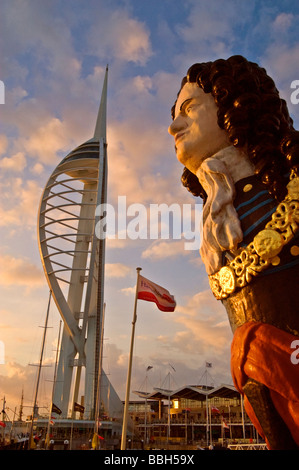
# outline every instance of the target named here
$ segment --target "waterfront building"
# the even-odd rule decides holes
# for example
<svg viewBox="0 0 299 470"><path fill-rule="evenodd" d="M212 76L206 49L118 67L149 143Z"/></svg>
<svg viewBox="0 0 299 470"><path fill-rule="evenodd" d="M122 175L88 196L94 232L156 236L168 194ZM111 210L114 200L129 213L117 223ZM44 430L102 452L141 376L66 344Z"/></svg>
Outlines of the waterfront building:
<svg viewBox="0 0 299 470"><path fill-rule="evenodd" d="M216 387L197 385L193 386L189 385L173 390L155 388L152 393L134 392L139 396L139 400L130 402L130 415L134 424L134 428L144 442L146 448L164 447L169 448L188 448L192 449L197 447L204 448L212 444L227 446L242 441L243 443L262 442L246 413L244 409L242 397L233 385L223 385Z"/></svg>

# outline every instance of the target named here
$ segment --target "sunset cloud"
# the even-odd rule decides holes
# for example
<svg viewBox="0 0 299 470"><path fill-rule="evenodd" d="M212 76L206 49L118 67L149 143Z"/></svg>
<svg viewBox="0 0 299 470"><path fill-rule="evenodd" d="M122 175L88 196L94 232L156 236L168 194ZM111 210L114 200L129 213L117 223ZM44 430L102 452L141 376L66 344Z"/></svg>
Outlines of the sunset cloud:
<svg viewBox="0 0 299 470"><path fill-rule="evenodd" d="M22 172L26 166L27 162L24 153L20 152L19 152L9 157L5 157L0 160L0 168L4 171Z"/></svg>
<svg viewBox="0 0 299 470"><path fill-rule="evenodd" d="M170 240L166 241L162 241L158 240L158 241L152 243L142 254L142 258L157 259L167 259L180 256L189 253L184 248L185 240L173 241Z"/></svg>
<svg viewBox="0 0 299 470"><path fill-rule="evenodd" d="M0 227L18 227L22 226L23 228L34 227L36 230L38 208L42 191L38 183L31 179L24 180L19 176L10 176L9 178L1 179L0 177L0 188L2 195L0 206Z"/></svg>
<svg viewBox="0 0 299 470"><path fill-rule="evenodd" d="M27 258L18 258L8 255L0 255L0 284L4 286L17 286L36 287L44 285L45 283L44 275L41 269L38 267Z"/></svg>
<svg viewBox="0 0 299 470"><path fill-rule="evenodd" d="M131 269L127 266L121 263L117 263L111 264L112 263L108 263L106 264L105 265L105 272L108 277L120 278L125 277L130 273Z"/></svg>
<svg viewBox="0 0 299 470"><path fill-rule="evenodd" d="M203 352L209 349L215 353L220 354L230 349L230 344L232 339L232 335L226 312L222 304L218 302L210 291L204 291L196 294L190 298L185 306L179 305L177 309L178 316L175 317L175 322L185 329L177 333L174 339L174 345L179 348L190 351L192 350L192 344L199 352ZM188 341L185 340L188 335Z"/></svg>
<svg viewBox="0 0 299 470"><path fill-rule="evenodd" d="M68 132L65 130L69 127L60 120L56 118L51 118L49 121L44 123L35 130L29 137L24 140L23 145L26 152L30 155L38 158L40 163L55 163L55 159L57 159L57 152L64 150L66 151L69 143L67 137Z"/></svg>
<svg viewBox="0 0 299 470"><path fill-rule="evenodd" d="M8 140L7 137L3 134L1 134L0 137L0 156L4 154L6 152L8 144Z"/></svg>
<svg viewBox="0 0 299 470"><path fill-rule="evenodd" d="M120 9L112 12L106 9L106 14L97 15L97 24L90 30L89 37L89 43L95 53L101 57L109 55L119 60L124 61L133 62L139 65L144 65L151 56L152 52L148 29L145 24L131 17L127 10L118 8Z"/></svg>

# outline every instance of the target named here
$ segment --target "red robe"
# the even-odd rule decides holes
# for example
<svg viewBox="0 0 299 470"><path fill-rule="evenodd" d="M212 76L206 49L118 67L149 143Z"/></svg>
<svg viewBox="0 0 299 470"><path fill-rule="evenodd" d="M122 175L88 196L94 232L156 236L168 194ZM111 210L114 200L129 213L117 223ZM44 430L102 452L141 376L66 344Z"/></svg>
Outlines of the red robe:
<svg viewBox="0 0 299 470"><path fill-rule="evenodd" d="M239 392L243 395L243 388L249 377L265 385L269 390L274 406L289 429L295 442L299 447L299 366L296 362L296 348L299 354L299 338L269 324L257 322L247 322L236 329L231 348L231 370L234 383ZM245 395L244 404L246 412L259 433L265 440L269 448L271 448L249 402ZM294 339L298 343L293 343Z"/></svg>

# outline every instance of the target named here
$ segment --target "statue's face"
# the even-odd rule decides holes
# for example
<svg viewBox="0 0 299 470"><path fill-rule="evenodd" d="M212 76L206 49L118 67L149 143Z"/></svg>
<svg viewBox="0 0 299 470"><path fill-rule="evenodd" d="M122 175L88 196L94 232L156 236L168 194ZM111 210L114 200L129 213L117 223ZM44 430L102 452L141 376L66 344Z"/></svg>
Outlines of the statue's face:
<svg viewBox="0 0 299 470"><path fill-rule="evenodd" d="M186 83L179 94L175 108L175 113L173 122L169 127L169 133L174 136L177 157L180 162L195 174L204 160L221 149L231 145L226 132L218 126L217 119L217 107L212 95L204 92L196 83Z"/></svg>

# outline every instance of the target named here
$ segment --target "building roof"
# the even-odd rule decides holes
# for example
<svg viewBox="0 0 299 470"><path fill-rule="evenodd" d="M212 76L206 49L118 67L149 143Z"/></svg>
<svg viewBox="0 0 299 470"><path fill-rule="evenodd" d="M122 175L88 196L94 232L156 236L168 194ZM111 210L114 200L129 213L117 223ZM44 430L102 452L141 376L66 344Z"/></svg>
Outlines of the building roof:
<svg viewBox="0 0 299 470"><path fill-rule="evenodd" d="M230 385L222 385L220 386L215 388L208 393L210 398L216 397L223 398L236 398L240 397L240 393L238 391L234 386Z"/></svg>
<svg viewBox="0 0 299 470"><path fill-rule="evenodd" d="M206 400L207 396L209 398L219 397L220 398L238 398L240 395L234 386L230 385L226 385L222 384L221 386L214 388L207 387L201 386L184 386L176 390L171 390L159 388L154 388L154 391L151 393L147 393L140 391L134 391L133 393L137 394L140 398L147 399L156 400L163 399L181 399L179 398L188 399L202 401Z"/></svg>

